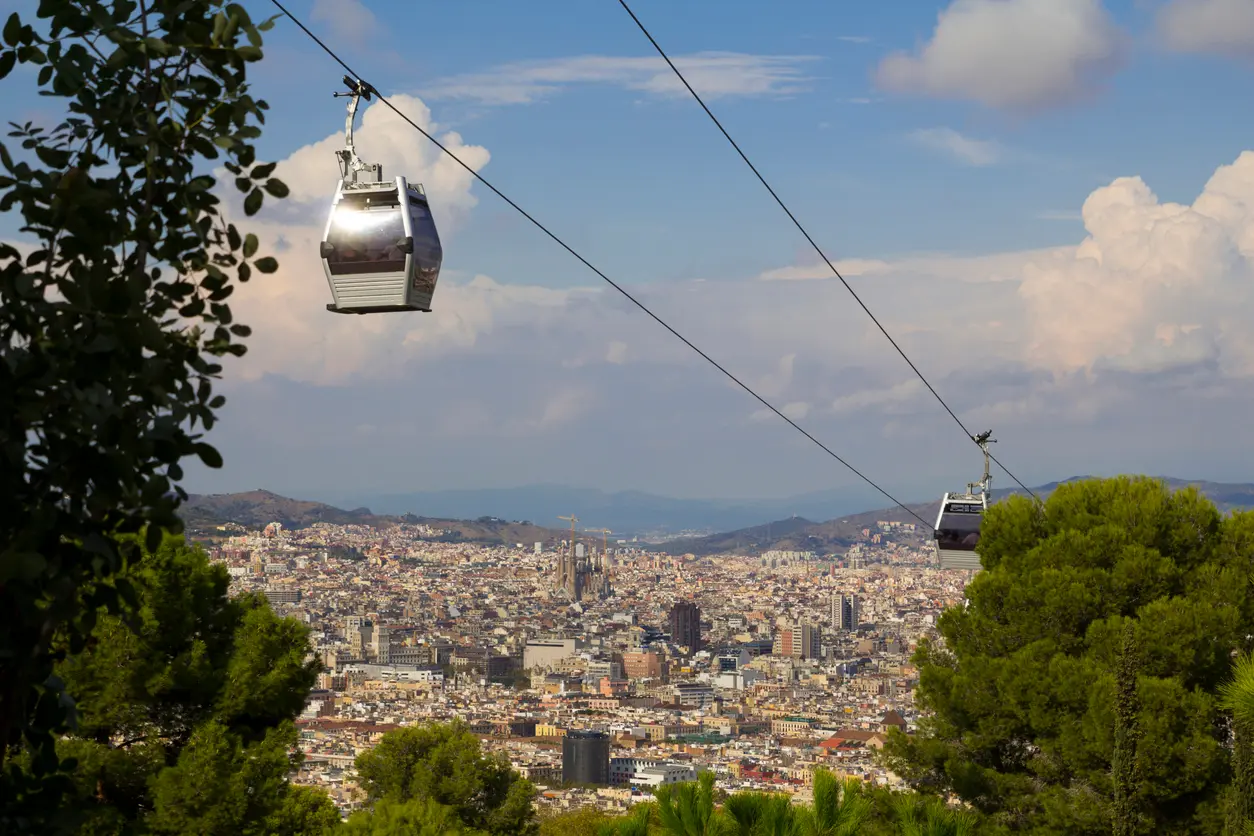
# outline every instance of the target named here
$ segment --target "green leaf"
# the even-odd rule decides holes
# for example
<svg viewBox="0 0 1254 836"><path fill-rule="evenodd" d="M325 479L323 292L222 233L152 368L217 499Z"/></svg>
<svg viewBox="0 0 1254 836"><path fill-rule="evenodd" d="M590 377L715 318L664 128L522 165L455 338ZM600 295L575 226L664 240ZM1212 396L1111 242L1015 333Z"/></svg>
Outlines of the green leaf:
<svg viewBox="0 0 1254 836"><path fill-rule="evenodd" d="M255 234L250 233L245 236L243 247L243 256L246 258L252 258L255 254L259 247L259 241Z"/></svg>
<svg viewBox="0 0 1254 836"><path fill-rule="evenodd" d="M17 46L21 38L22 30L22 26L20 18L17 12L13 12L7 20L3 30L3 37L6 44L11 47Z"/></svg>
<svg viewBox="0 0 1254 836"><path fill-rule="evenodd" d="M251 179L256 180L261 180L266 178L277 168L277 163L273 162L256 166L251 170L250 175Z"/></svg>
<svg viewBox="0 0 1254 836"><path fill-rule="evenodd" d="M260 210L263 200L263 194L261 190L254 188L245 199L243 207L244 211L247 216L253 216Z"/></svg>
<svg viewBox="0 0 1254 836"><path fill-rule="evenodd" d="M278 268L278 261L273 257L266 256L253 262L255 267L259 272L266 274L273 274Z"/></svg>
<svg viewBox="0 0 1254 836"><path fill-rule="evenodd" d="M290 191L286 184L279 180L272 178L264 184L265 190L272 196L280 199L285 198L289 195Z"/></svg>
<svg viewBox="0 0 1254 836"><path fill-rule="evenodd" d="M242 244L242 240L238 230L233 224L228 225L227 233L228 245L232 251L238 250Z"/></svg>
<svg viewBox="0 0 1254 836"><path fill-rule="evenodd" d="M239 47L235 50L237 55L245 61L249 62L253 62L261 60L263 56L262 50L258 47L249 45Z"/></svg>
<svg viewBox="0 0 1254 836"><path fill-rule="evenodd" d="M220 453L212 446L206 443L197 443L194 447L195 452L206 466L212 468L217 469L223 467L223 460Z"/></svg>
<svg viewBox="0 0 1254 836"><path fill-rule="evenodd" d="M16 63L16 53L9 50L0 52L0 79L7 77L13 69Z"/></svg>
<svg viewBox="0 0 1254 836"><path fill-rule="evenodd" d="M32 552L9 554L0 564L0 581L19 580L32 580L40 575L47 566L47 562L42 555Z"/></svg>

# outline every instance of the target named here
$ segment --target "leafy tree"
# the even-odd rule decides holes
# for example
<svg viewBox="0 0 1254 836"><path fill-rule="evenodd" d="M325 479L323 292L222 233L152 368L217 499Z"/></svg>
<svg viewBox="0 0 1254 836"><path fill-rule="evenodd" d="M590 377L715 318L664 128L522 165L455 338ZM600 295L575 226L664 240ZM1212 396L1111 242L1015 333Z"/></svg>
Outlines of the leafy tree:
<svg viewBox="0 0 1254 836"><path fill-rule="evenodd" d="M242 354L248 327L234 323L227 302L235 281L278 268L273 257L258 258L258 240L223 221L208 164L216 160L235 176L248 216L257 213L266 194L283 198L288 188L270 176L275 164L257 164L253 147L266 106L248 93L247 66L262 58L261 33L270 23L254 24L240 4L212 0L39 0L37 28L14 12L0 32L0 80L25 64L42 93L60 101L66 114L54 128L15 124L10 135L20 149L0 145L0 210L20 213L31 250L0 244L0 499L0 608L0 764L24 740L30 747L28 769L0 771L0 831L38 826L32 817L57 808L57 796L69 783L57 777L55 735L69 728L73 710L54 674L53 636L68 636L68 652L81 650L101 606L112 612L133 593L125 584L90 584L112 575L138 556L133 543L116 535L147 531L149 549L156 550L164 531L179 531L181 460L194 455L210 466L221 466L219 454L201 438L224 401L211 388L222 356Z"/></svg>
<svg viewBox="0 0 1254 836"><path fill-rule="evenodd" d="M919 704L928 712L915 737L892 732L885 750L887 766L925 789L953 792L1012 831L1032 833L1106 834L1111 832L1118 668L1127 630L1137 650L1135 686L1124 695L1135 702L1137 744L1130 771L1142 816L1134 833L1210 834L1220 830L1222 792L1230 767L1219 729L1218 688L1230 669L1230 652L1244 647L1254 618L1250 579L1254 556L1254 514L1224 517L1193 488L1173 493L1160 481L1126 477L1062 485L1042 507L1015 496L988 510L979 548L984 569L967 588L968 606L947 610L937 623L944 645L924 641L914 657L920 669Z"/></svg>
<svg viewBox="0 0 1254 836"><path fill-rule="evenodd" d="M447 808L468 828L502 836L535 836L539 829L531 802L535 788L515 772L504 757L487 757L481 751L479 741L461 721L450 723L404 727L384 734L377 745L356 758L358 779L370 802L388 802L393 805L416 801L430 801Z"/></svg>
<svg viewBox="0 0 1254 836"><path fill-rule="evenodd" d="M429 798L423 799L415 798L407 801L381 800L368 809L354 813L336 836L478 836L484 832L468 828L453 809L438 803Z"/></svg>
<svg viewBox="0 0 1254 836"><path fill-rule="evenodd" d="M617 818L593 807L582 807L575 810L542 817L539 821L538 836L598 836L602 829L617 822Z"/></svg>
<svg viewBox="0 0 1254 836"><path fill-rule="evenodd" d="M261 832L270 836L339 836L341 832L341 821L340 812L325 791L312 787L290 784L279 805L271 811L263 823Z"/></svg>
<svg viewBox="0 0 1254 836"><path fill-rule="evenodd" d="M1221 707L1230 713L1233 739L1233 781L1228 798L1227 833L1238 834L1254 825L1254 656L1245 653L1238 656L1233 667L1232 676L1220 689Z"/></svg>
<svg viewBox="0 0 1254 836"><path fill-rule="evenodd" d="M1111 816L1114 836L1134 836L1142 827L1142 818L1138 802L1139 783L1136 766L1136 758L1139 739L1136 650L1133 623L1129 621L1124 624L1123 645L1119 654L1116 678L1116 710L1112 760L1113 799Z"/></svg>
<svg viewBox="0 0 1254 836"><path fill-rule="evenodd" d="M747 792L734 794L727 798L720 815L716 819L723 831L736 836L801 836L803 831L802 817L793 805L790 794Z"/></svg>
<svg viewBox="0 0 1254 836"><path fill-rule="evenodd" d="M859 782L855 779L838 780L829 770L821 769L815 771L813 785L813 803L801 818L802 829L809 836L853 836L860 834L864 825L872 815L872 803L862 791Z"/></svg>
<svg viewBox="0 0 1254 836"><path fill-rule="evenodd" d="M889 801L894 814L896 832L902 836L975 836L978 817L971 811L953 809L945 805L939 798L922 796L914 793L893 793Z"/></svg>
<svg viewBox="0 0 1254 836"><path fill-rule="evenodd" d="M204 552L170 535L157 550L126 569L122 575L135 590L138 606L124 617L101 613L83 651L60 662L56 669L81 713L76 731L59 742L60 755L75 759L74 790L61 808L61 823L84 835L135 830L157 834L316 836L340 818L324 792L289 785L297 736L292 720L300 713L321 665L311 660L307 629L296 620L277 617L260 593L229 598L226 568L210 563Z"/></svg>
<svg viewBox="0 0 1254 836"><path fill-rule="evenodd" d="M628 814L614 818L597 829L597 836L649 836L655 831L654 824L656 809L656 803L637 803Z"/></svg>
<svg viewBox="0 0 1254 836"><path fill-rule="evenodd" d="M660 786L655 791L658 817L664 832L670 836L712 836L718 832L720 821L715 817L714 790L715 777L712 773L706 772L701 774L697 782L689 782Z"/></svg>

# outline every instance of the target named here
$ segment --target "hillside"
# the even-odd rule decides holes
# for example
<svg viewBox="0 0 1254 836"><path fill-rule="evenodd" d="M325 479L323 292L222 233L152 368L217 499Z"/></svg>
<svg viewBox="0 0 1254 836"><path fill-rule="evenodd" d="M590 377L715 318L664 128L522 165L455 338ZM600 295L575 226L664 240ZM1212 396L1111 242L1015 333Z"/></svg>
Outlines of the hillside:
<svg viewBox="0 0 1254 836"><path fill-rule="evenodd" d="M391 526L403 521L425 524L445 531L445 541L490 544L551 543L569 536L569 530L534 525L530 522L483 516L470 521L408 514L401 517L374 514L368 507L346 510L325 503L292 499L264 490L232 494L192 495L183 507L183 518L190 529L209 529L230 521L256 530L275 520L290 529L304 528L318 522L380 526ZM939 497L932 501L908 506L925 524L900 507L847 514L819 523L800 515L708 536L670 540L657 545L657 549L673 554L757 553L771 549L811 551L822 553L840 552L863 538L862 530L873 529L878 521L916 523L920 540L926 538L939 510ZM1194 484L1224 512L1254 508L1254 484L1220 483L1161 476L1173 490ZM1044 499L1061 484L1091 477L1075 477L1033 488L1033 492ZM1000 489L993 492L995 501L1022 490ZM596 536L580 531L581 539Z"/></svg>
<svg viewBox="0 0 1254 836"><path fill-rule="evenodd" d="M323 503L287 498L266 490L258 490L240 493L203 495L192 494L183 506L182 513L184 521L188 526L209 526L232 522L252 528L259 528L276 521L290 529L306 528L317 522L340 524L362 524L367 525L392 522L384 518L375 516L367 507L346 511Z"/></svg>
<svg viewBox="0 0 1254 836"><path fill-rule="evenodd" d="M446 532L443 539L448 542L468 542L490 544L549 542L569 536L569 531L541 527L525 522L511 521L490 517L481 517L475 520L454 520L406 515L402 517L377 515L367 508L345 510L320 502L292 499L263 489L235 494L190 495L181 512L185 524L193 531L210 529L228 523L235 523L251 529L259 529L272 522L278 522L288 529L304 529L318 522L346 525L392 526L401 522L421 523Z"/></svg>
<svg viewBox="0 0 1254 836"><path fill-rule="evenodd" d="M863 538L863 529L873 529L878 521L914 523L922 530L921 538L927 537L939 511L939 497L932 502L908 505L908 509L927 522L926 526L901 507L856 513L819 523L798 518L697 538L685 538L666 542L659 547L671 554L691 553L699 556L720 553L752 553L770 549L813 551L819 553L839 552ZM1254 508L1254 484L1219 483L1202 480L1187 480L1171 477L1161 477L1174 491L1190 485L1197 487L1223 512ZM1082 476L1034 487L1033 492L1043 500L1060 485L1094 477ZM1024 492L1020 488L993 490L993 501Z"/></svg>

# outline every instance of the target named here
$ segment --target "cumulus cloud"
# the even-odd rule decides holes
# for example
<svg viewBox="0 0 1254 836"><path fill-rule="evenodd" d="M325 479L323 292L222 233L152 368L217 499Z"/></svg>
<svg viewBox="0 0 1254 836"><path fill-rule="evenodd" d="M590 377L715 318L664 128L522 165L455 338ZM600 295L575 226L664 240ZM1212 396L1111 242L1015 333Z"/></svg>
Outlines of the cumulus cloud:
<svg viewBox="0 0 1254 836"><path fill-rule="evenodd" d="M1217 363L1231 374L1246 375L1254 371L1248 324L1254 297L1254 152L1244 152L1234 164L1219 167L1192 206L1162 202L1139 177L1123 177L1089 195L1082 212L1088 237L1072 252L1026 265L1019 290L1031 314L1028 355L1034 362L1058 371L1089 369L1100 362L1135 371L1204 361Z"/></svg>
<svg viewBox="0 0 1254 836"><path fill-rule="evenodd" d="M376 17L360 0L314 0L311 16L313 22L323 24L326 29L347 40L352 44L359 47L365 45L379 29Z"/></svg>
<svg viewBox="0 0 1254 836"><path fill-rule="evenodd" d="M259 278L239 293L238 317L257 326L250 353L228 370L232 385L250 393L247 408L280 415L273 399L291 397L340 417L317 425L374 428L351 434L376 448L421 429L423 471L450 484L464 477L465 456L517 459L519 468L543 469L569 439L589 482L604 468L643 474L682 461L703 462L694 472L810 467L814 454L787 428L761 435L769 414L665 332L600 288L556 290L481 277L441 282L435 314L337 317L323 311L328 293L315 255L321 220L298 220L300 204L264 229L269 242L281 235L292 244L279 275ZM1254 305L1254 151L1216 170L1192 204L1163 203L1140 178L1121 178L1093 192L1081 207L1086 236L1073 246L976 256L926 255L838 262L853 287L964 421L1014 437L1029 434L1045 449L1067 446L1076 427L1178 413L1189 403L1225 404L1254 387L1254 343L1248 324ZM745 282L677 282L642 286L638 295L703 349L807 428L864 467L883 441L913 467L951 470L967 461L969 450L955 443L952 462L932 451L952 423L823 264L781 268ZM415 176L444 186L430 190L438 218L471 211L469 182L441 181L418 147L397 147L397 156L421 162ZM362 149L407 141L369 112ZM317 165L318 154L304 148L285 162L289 172ZM1153 442L1121 424L1104 437L1128 444ZM257 446L299 443L279 438L235 443L258 457ZM325 195L311 188L303 201L323 215ZM536 481L534 471L511 471L510 482ZM1074 473L1091 471L1089 459L1076 459ZM331 142L323 165L334 172ZM578 469L562 479L580 482Z"/></svg>
<svg viewBox="0 0 1254 836"><path fill-rule="evenodd" d="M1006 152L999 142L992 140L980 140L968 137L950 128L930 128L915 130L910 136L913 141L923 146L947 155L965 164L979 167L993 165L1003 160Z"/></svg>
<svg viewBox="0 0 1254 836"><path fill-rule="evenodd" d="M1246 0L1171 0L1159 10L1156 22L1159 36L1170 50L1189 53L1211 53L1235 58L1254 59L1254 4Z"/></svg>
<svg viewBox="0 0 1254 836"><path fill-rule="evenodd" d="M956 0L939 14L933 37L915 53L895 52L882 59L874 75L881 88L896 92L919 94L937 98L971 100L992 108L1034 109L1070 103L1092 92L1094 86L1117 68L1123 55L1123 37L1098 0Z"/></svg>
<svg viewBox="0 0 1254 836"><path fill-rule="evenodd" d="M687 91L661 57L627 57L587 55L561 59L510 63L483 72L463 74L435 80L421 92L429 100L465 100L487 105L527 104L555 93L562 87L577 84L609 84L632 90L667 96L687 95ZM803 90L811 79L802 73L802 65L817 60L815 56L774 56L708 51L672 59L694 88L704 97L788 95Z"/></svg>

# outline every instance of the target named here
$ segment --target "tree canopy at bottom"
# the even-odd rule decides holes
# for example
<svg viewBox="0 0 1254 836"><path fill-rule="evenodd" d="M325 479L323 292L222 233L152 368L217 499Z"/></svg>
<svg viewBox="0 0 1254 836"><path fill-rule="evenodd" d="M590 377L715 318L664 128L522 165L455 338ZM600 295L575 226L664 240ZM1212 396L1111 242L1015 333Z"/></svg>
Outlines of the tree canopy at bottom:
<svg viewBox="0 0 1254 836"><path fill-rule="evenodd" d="M919 787L953 793L1014 833L1110 834L1116 819L1123 833L1221 834L1226 790L1231 774L1229 736L1217 694L1231 672L1233 654L1249 649L1254 623L1251 571L1254 567L1254 513L1224 516L1194 488L1172 492L1158 479L1122 477L1061 485L1042 506L1018 496L992 506L985 517L978 549L984 569L968 585L966 606L946 610L937 624L944 643L922 642L914 659L921 669L917 702L926 715L913 738L894 731L885 749L887 765Z"/></svg>

